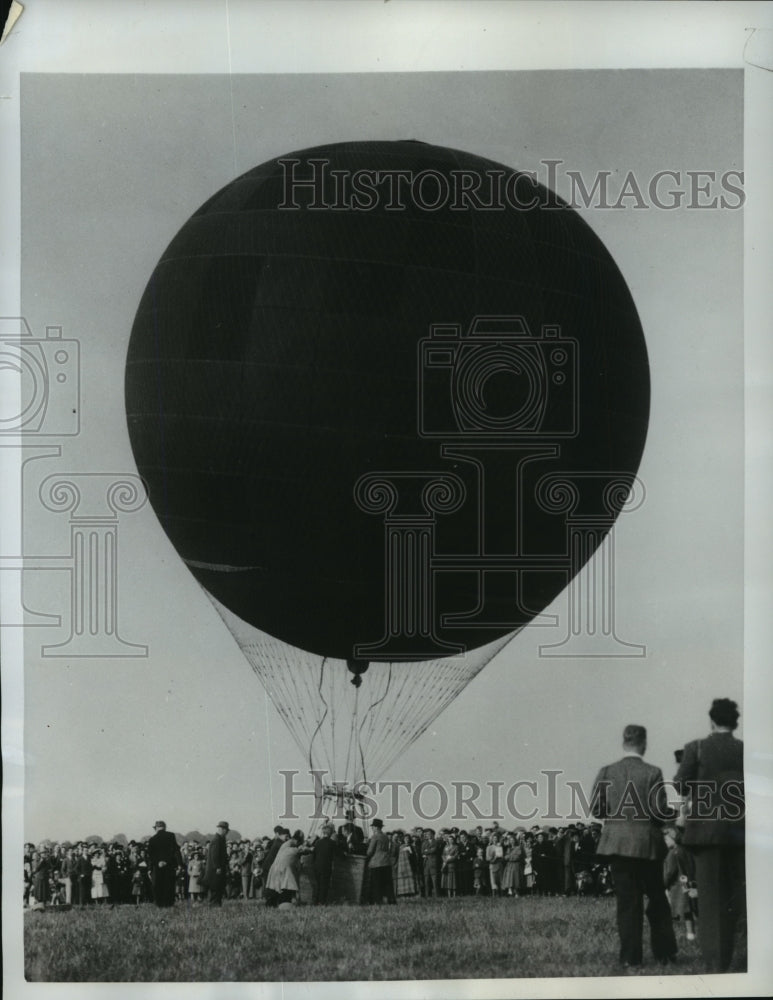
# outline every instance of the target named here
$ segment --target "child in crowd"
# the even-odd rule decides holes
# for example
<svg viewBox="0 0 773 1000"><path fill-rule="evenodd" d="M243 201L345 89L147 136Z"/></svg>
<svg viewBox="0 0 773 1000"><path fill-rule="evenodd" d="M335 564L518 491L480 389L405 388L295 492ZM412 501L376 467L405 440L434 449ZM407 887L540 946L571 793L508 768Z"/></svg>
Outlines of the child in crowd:
<svg viewBox="0 0 773 1000"><path fill-rule="evenodd" d="M192 902L199 902L201 898L202 887L201 884L201 879L203 872L203 864L201 852L199 850L195 850L188 864L187 868L189 880L188 885L188 889L189 897Z"/></svg>
<svg viewBox="0 0 773 1000"><path fill-rule="evenodd" d="M483 848L479 847L476 851L476 855L473 861L473 886L475 895L481 895L487 880L488 870L488 866L484 856Z"/></svg>
<svg viewBox="0 0 773 1000"><path fill-rule="evenodd" d="M144 895L143 874L139 867L134 869L132 876L131 894L135 904L138 904L144 900Z"/></svg>
<svg viewBox="0 0 773 1000"><path fill-rule="evenodd" d="M664 861L664 884L669 896L673 920L681 920L685 928L687 940L692 941L696 939L697 894L694 856L681 844L681 831L674 827L664 828L664 837L668 852Z"/></svg>
<svg viewBox="0 0 773 1000"><path fill-rule="evenodd" d="M536 883L536 879L532 862L532 850L531 843L527 842L524 848L524 865L523 872L524 876L525 890L527 895L533 895Z"/></svg>

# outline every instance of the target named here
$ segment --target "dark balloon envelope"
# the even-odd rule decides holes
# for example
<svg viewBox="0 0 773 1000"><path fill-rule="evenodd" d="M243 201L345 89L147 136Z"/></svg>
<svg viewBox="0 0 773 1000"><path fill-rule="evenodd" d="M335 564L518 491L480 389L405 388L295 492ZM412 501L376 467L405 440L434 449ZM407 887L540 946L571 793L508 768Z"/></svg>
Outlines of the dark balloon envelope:
<svg viewBox="0 0 773 1000"><path fill-rule="evenodd" d="M365 473L452 471L474 499L479 481L472 462L440 452L447 425L449 442L460 444L452 395L464 384L455 368L468 355L453 346L453 334L440 338L451 363L434 362L422 346L433 324L460 324L463 339L477 316L522 317L527 325L525 362L545 366L545 328L559 327L577 367L564 388L547 385L529 410L528 370L492 369L484 379L485 405L501 454L502 508L488 502L486 552L512 551L515 517L522 518L522 551L557 556L566 546L566 519L546 512L534 499L539 478L552 473L616 473L632 479L644 448L649 408L649 371L644 337L630 293L611 255L581 216L522 174L517 182L538 195L534 207L425 206L408 197L400 209L388 208L384 197L367 210L336 202L342 180L358 172L431 171L451 188L462 174L513 174L508 168L468 153L412 142L361 142L330 145L287 155L298 177L311 176L323 159L328 165L319 189L297 189L298 208L287 207L287 165L274 159L235 179L198 210L173 239L150 278L134 321L126 370L126 406L132 448L162 527L203 587L243 620L300 649L345 660L357 643L378 641L385 629L384 522L356 505L354 487ZM437 575L436 634L451 643L475 648L519 627L511 578L490 579L487 627L443 624L440 617L474 611L479 595L479 574L450 564ZM480 511L470 502L437 519L437 551L464 556L476 552ZM537 614L565 587L565 569L524 572L520 581L520 607ZM513 442L534 447L517 511L513 505ZM502 439L497 428L518 406L531 415L519 432Z"/></svg>

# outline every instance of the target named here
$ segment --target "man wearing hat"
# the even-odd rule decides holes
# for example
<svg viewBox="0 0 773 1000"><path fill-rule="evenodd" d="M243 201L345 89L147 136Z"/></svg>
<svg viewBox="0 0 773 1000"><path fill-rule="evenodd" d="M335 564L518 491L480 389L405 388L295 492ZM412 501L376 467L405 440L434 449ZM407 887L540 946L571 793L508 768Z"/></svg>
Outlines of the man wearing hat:
<svg viewBox="0 0 773 1000"><path fill-rule="evenodd" d="M606 820L595 854L609 857L615 888L621 964L625 967L639 967L642 963L642 938L645 895L647 899L646 911L651 931L651 946L655 959L663 965L674 960L677 950L670 908L665 893L663 878L663 862L666 852L662 829L669 812L661 769L643 761L647 740L646 728L638 725L627 725L623 732L623 758L601 769L595 781L592 798L594 816Z"/></svg>
<svg viewBox="0 0 773 1000"><path fill-rule="evenodd" d="M77 904L83 907L91 902L92 873L93 867L89 853L88 845L82 842L78 844L79 850L75 860L73 890L73 904Z"/></svg>
<svg viewBox="0 0 773 1000"><path fill-rule="evenodd" d="M175 899L176 877L177 868L183 865L182 856L175 835L167 830L165 821L158 820L154 825L155 834L148 841L148 858L154 901L157 907L170 907L174 905Z"/></svg>
<svg viewBox="0 0 773 1000"><path fill-rule="evenodd" d="M206 865L202 883L209 892L209 906L221 906L224 893L226 888L228 872L228 856L226 840L230 825L225 821L220 821L217 826L216 833L209 844Z"/></svg>
<svg viewBox="0 0 773 1000"><path fill-rule="evenodd" d="M383 831L383 821L377 818L372 821L373 832L368 843L366 855L370 881L370 903L381 903L385 897L389 904L396 904L392 874L392 859L389 840Z"/></svg>

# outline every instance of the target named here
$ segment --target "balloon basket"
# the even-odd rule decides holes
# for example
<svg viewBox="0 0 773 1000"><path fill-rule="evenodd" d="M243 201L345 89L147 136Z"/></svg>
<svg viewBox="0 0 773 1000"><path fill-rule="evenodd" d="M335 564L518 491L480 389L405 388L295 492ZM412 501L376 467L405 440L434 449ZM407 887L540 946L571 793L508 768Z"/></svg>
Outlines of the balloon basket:
<svg viewBox="0 0 773 1000"><path fill-rule="evenodd" d="M362 903L367 900L368 878L368 871L365 857L358 855L346 855L334 860L330 897L335 902Z"/></svg>
<svg viewBox="0 0 773 1000"><path fill-rule="evenodd" d="M368 871L365 857L357 855L343 855L334 859L330 889L328 896L331 904L358 904L368 901ZM302 859L299 884L299 902L303 905L310 905L314 900L316 880L310 854Z"/></svg>

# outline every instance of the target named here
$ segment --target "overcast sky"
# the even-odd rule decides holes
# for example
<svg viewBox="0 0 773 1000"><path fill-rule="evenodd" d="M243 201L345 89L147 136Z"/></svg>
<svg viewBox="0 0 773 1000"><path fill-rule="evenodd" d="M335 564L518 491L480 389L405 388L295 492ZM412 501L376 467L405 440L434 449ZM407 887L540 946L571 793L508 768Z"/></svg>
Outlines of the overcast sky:
<svg viewBox="0 0 773 1000"><path fill-rule="evenodd" d="M79 435L64 441L62 457L28 462L24 486L27 551L54 555L68 551L68 516L41 509L37 487L52 472L135 472L123 407L123 368L133 316L146 282L166 244L195 209L229 180L260 162L295 149L348 139L415 138L476 153L547 178L542 160L557 159L558 193L568 195L567 170L579 171L589 184L600 170L612 171L611 189L631 170L643 188L659 170L681 171L681 189L690 190L686 170L742 170L742 74L733 70L475 74L376 74L357 76L26 76L22 88L22 306L37 337L52 323L81 343L82 427ZM527 628L500 654L385 777L404 780L512 781L539 778L541 769L564 769L567 779L591 782L599 766L617 754L623 725L636 720L650 729L649 758L671 776L674 748L705 732L712 697L743 699L743 486L742 213L729 209L628 209L583 212L615 258L632 292L647 339L652 379L651 423L640 475L647 494L641 509L622 518L615 531L617 627L620 638L647 646L645 659L547 659L538 655L539 644L559 639L559 633ZM159 816L174 830L211 830L221 817L250 836L271 829L282 804L279 769L306 766L237 647L147 507L119 518L119 623L123 639L149 646L147 658L43 658L39 647L67 638L68 575L50 570L28 574L27 607L64 616L63 628L29 630L26 651L26 838L148 833ZM550 611L565 616L565 594Z"/></svg>

